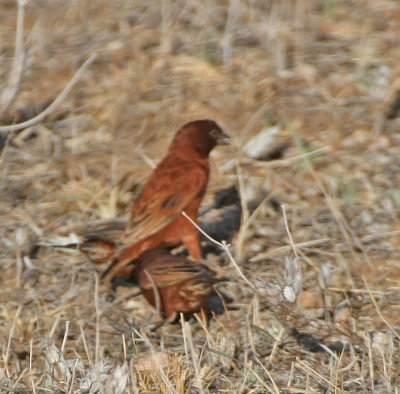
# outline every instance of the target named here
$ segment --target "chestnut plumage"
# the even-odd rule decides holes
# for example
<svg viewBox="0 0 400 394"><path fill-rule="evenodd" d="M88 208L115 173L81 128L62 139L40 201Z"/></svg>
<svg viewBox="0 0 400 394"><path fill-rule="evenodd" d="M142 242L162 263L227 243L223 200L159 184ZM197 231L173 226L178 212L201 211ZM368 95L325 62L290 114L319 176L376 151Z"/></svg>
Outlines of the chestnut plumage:
<svg viewBox="0 0 400 394"><path fill-rule="evenodd" d="M197 262L196 263L184 257L174 255L163 249L154 249L143 252L134 263L134 269L131 279L135 280L139 286L146 300L154 307L158 306L163 317L172 320L177 317L181 313L188 315L198 312L204 312L208 317L212 311L218 314L223 313L225 309L222 301L220 297L214 290L213 285L218 282L226 279L218 276L216 272L203 263ZM223 297L225 301L230 302L229 297Z"/></svg>
<svg viewBox="0 0 400 394"><path fill-rule="evenodd" d="M201 259L201 249L198 231L192 223L180 213L184 211L193 221L197 222L198 210L206 190L209 177L209 167L208 156L211 150L217 145L226 143L228 137L213 120L197 120L186 124L177 132L172 141L166 156L154 170L131 209L129 222L120 241L121 246L113 262L103 273L102 277L108 281L127 264L133 261L144 251L153 248L177 245L181 243L185 244L191 256L196 259Z"/></svg>

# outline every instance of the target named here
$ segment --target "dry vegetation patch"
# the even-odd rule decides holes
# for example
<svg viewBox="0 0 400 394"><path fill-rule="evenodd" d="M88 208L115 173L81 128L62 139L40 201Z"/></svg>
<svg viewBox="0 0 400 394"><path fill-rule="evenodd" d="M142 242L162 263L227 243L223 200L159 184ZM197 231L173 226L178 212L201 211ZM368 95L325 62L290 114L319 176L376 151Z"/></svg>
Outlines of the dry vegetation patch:
<svg viewBox="0 0 400 394"><path fill-rule="evenodd" d="M91 54L98 54L63 101L43 121L10 134L0 131L0 186L0 392L99 392L103 393L172 392L298 393L303 392L397 392L399 382L400 134L399 88L400 65L400 6L396 0L360 1L212 1L58 1L31 0L26 3L20 62L14 61L18 1L0 1L0 97L1 127L33 118L52 102ZM221 188L236 182L244 200L262 202L253 213L244 211L242 227L230 250L249 283L244 281L225 253L217 258L231 279L217 287L234 299L227 312L206 326L197 320L151 330L156 313L133 288L121 289L114 295L96 281L96 269L78 250L35 246L57 242L91 221L125 216L130 202L155 163L160 160L173 133L183 122L204 117L215 119L233 138L232 146L212 152L212 176L205 203ZM262 132L269 141L257 159L246 144ZM24 66L9 106L2 95L7 87L12 92L15 69ZM347 344L344 350L338 340Z"/></svg>

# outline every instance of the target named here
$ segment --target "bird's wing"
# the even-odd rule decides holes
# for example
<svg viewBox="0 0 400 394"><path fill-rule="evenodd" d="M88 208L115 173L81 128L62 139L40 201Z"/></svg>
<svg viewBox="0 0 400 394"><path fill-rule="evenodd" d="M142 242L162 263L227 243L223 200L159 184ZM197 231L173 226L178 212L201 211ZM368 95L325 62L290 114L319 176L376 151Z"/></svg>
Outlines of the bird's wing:
<svg viewBox="0 0 400 394"><path fill-rule="evenodd" d="M163 264L162 260L159 266L152 265L147 268L144 266L139 274L139 284L142 289L152 289L155 287L161 288L174 285L182 282L188 279L192 279L200 282L203 275L205 280L208 282L208 276L216 274L201 264L197 264L189 261L182 262L178 262L175 264Z"/></svg>
<svg viewBox="0 0 400 394"><path fill-rule="evenodd" d="M190 165L185 166L179 163L165 161L164 163L155 169L152 175L132 208L130 220L121 239L122 244L133 244L157 232L170 223L196 199L201 199L204 193L208 180L208 173L202 166Z"/></svg>

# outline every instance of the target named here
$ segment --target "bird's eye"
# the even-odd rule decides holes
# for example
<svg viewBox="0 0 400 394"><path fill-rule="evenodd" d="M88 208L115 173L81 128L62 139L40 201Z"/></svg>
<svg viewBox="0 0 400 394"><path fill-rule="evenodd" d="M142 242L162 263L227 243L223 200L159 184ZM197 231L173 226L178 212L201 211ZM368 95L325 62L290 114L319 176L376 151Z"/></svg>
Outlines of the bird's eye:
<svg viewBox="0 0 400 394"><path fill-rule="evenodd" d="M217 139L218 138L220 134L220 130L215 128L213 129L211 129L210 134L213 138Z"/></svg>

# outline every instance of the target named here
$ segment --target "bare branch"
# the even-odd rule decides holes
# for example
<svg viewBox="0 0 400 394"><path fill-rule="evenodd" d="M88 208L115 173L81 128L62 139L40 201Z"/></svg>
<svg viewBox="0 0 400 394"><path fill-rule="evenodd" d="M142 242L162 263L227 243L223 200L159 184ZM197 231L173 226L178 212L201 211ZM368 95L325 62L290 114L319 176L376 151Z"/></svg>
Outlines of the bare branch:
<svg viewBox="0 0 400 394"><path fill-rule="evenodd" d="M200 232L208 239L215 244L221 247L225 252L228 256L231 262L239 274L242 278L257 295L257 290L254 286L245 276L235 260L232 255L229 249L229 246L225 241L219 242L210 236L203 230L187 215L185 211L183 211L182 214L185 218L189 220L197 229Z"/></svg>
<svg viewBox="0 0 400 394"><path fill-rule="evenodd" d="M17 22L16 35L15 50L12 65L8 82L7 86L4 88L0 97L0 116L7 110L14 100L16 95L21 78L22 73L24 66L24 62L25 58L23 42L25 7L29 0L18 0L18 7Z"/></svg>
<svg viewBox="0 0 400 394"><path fill-rule="evenodd" d="M33 118L24 122L18 124L6 126L0 126L0 133L9 133L17 131L26 128L38 123L48 116L52 112L57 108L60 103L64 100L78 80L79 80L86 69L96 58L98 54L93 54L90 58L86 60L83 64L77 71L64 89L50 105L42 112Z"/></svg>
<svg viewBox="0 0 400 394"><path fill-rule="evenodd" d="M223 54L223 62L225 67L229 67L231 63L232 51L232 38L234 27L234 25L238 9L239 4L239 0L231 0L230 3L227 20L226 24L223 38L221 43Z"/></svg>

